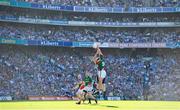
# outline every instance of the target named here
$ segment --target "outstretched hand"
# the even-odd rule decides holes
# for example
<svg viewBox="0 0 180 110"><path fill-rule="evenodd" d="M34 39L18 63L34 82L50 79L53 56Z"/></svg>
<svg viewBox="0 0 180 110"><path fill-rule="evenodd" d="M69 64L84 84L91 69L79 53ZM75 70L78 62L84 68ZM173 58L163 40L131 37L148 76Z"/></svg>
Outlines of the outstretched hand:
<svg viewBox="0 0 180 110"><path fill-rule="evenodd" d="M100 51L100 49L98 45L97 48L98 54Z"/></svg>
<svg viewBox="0 0 180 110"><path fill-rule="evenodd" d="M97 49L99 49L99 45L97 45Z"/></svg>
<svg viewBox="0 0 180 110"><path fill-rule="evenodd" d="M101 50L98 46L97 52L99 55L103 55Z"/></svg>

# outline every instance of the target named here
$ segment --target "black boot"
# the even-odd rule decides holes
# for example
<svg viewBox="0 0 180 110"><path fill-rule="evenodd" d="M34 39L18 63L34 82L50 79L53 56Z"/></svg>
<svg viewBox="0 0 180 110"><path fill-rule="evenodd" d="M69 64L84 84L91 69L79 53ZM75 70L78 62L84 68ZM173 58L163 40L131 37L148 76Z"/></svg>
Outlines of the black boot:
<svg viewBox="0 0 180 110"><path fill-rule="evenodd" d="M75 104L79 104L80 106L81 102L81 101L80 101Z"/></svg>
<svg viewBox="0 0 180 110"><path fill-rule="evenodd" d="M95 100L96 105L98 103L96 99Z"/></svg>
<svg viewBox="0 0 180 110"><path fill-rule="evenodd" d="M88 101L89 100L88 104L91 104L91 99L89 97Z"/></svg>
<svg viewBox="0 0 180 110"><path fill-rule="evenodd" d="M106 98L106 90L105 92L104 90L103 95L104 101Z"/></svg>

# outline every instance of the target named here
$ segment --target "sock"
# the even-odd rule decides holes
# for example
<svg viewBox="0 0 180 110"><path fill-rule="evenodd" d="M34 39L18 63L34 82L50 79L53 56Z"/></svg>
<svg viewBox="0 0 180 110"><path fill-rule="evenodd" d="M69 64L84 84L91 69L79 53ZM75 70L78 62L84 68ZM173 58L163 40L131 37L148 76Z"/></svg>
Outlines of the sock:
<svg viewBox="0 0 180 110"><path fill-rule="evenodd" d="M89 99L89 104L91 104L91 99L89 97L88 101Z"/></svg>

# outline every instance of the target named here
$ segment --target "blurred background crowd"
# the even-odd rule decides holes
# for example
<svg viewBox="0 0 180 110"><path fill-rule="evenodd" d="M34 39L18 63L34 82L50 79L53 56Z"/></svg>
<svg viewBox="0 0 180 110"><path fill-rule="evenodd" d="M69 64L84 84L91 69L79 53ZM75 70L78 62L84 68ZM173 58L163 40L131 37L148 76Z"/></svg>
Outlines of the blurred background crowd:
<svg viewBox="0 0 180 110"><path fill-rule="evenodd" d="M90 6L107 7L175 7L180 6L180 1L178 0L15 0L18 1L22 1L34 3L45 4L62 5L68 5L85 6Z"/></svg>
<svg viewBox="0 0 180 110"><path fill-rule="evenodd" d="M104 42L125 43L152 43L156 42L157 43L176 42L180 41L180 31L176 28L169 28L165 29L157 28L145 28L133 29L135 28L127 29L122 29L114 28L116 29L98 28L94 28L74 27L62 27L56 26L58 27L52 26L45 26L47 27L36 25L27 25L15 24L1 23L0 28L0 34L1 38L16 38L21 39L40 40L61 41L81 41Z"/></svg>
<svg viewBox="0 0 180 110"><path fill-rule="evenodd" d="M13 46L1 45L0 48L1 52L0 53L0 95L8 95L12 96L16 100L25 99L29 96L74 96L76 91L72 89L77 82L77 77L80 73L84 78L85 71L89 71L94 80L97 74L97 69L91 60L92 57L96 50L90 49L67 48L47 47L33 47ZM108 50L103 50L105 57L106 66L105 68L107 72L106 85L107 89L106 96L118 96L122 99L127 100L143 100L146 96L150 100L179 100L180 90L177 84L179 83L178 76L180 71L179 67L180 61L178 56L180 51L177 49L173 50L165 49L136 49L138 50L130 49L119 50L117 49L110 49Z"/></svg>
<svg viewBox="0 0 180 110"><path fill-rule="evenodd" d="M163 13L153 14L153 17L151 14L147 14L145 13L140 15L140 14L118 14L96 13L79 13L67 12L55 11L45 10L47 11L41 10L35 10L23 8L17 8L5 6L1 6L0 9L0 18L15 18L17 19L22 18L41 19L45 19L59 21L84 21L103 22L114 22L119 23L123 22L124 23L129 22L127 23L136 22L178 22L180 21L180 17L175 13L169 13L168 15Z"/></svg>
<svg viewBox="0 0 180 110"><path fill-rule="evenodd" d="M72 89L77 82L77 77L80 73L84 78L85 71L89 71L94 80L97 74L97 67L93 64L91 60L95 50L88 48L73 48L51 47L29 46L24 46L6 45L0 44L0 96L12 96L14 100L20 100L25 99L29 96L74 96L77 91ZM124 100L142 100L146 99L151 100L180 100L180 82L179 78L180 68L179 69L180 61L180 53L179 49L136 49L102 49L105 56L106 68L107 73L106 84L107 89L106 96L117 96ZM32 40L66 41L102 42L123 43L157 43L180 42L180 32L179 27L173 27L169 28L159 27L144 28L136 27L132 28L82 27L73 27L20 23L15 23L4 21L0 21L0 38L12 38ZM27 18L44 20L65 21L83 21L127 23L138 22L169 22L180 23L180 18L179 13L151 13L131 14L127 13L123 14L103 13L79 13L44 10L39 10L4 6L0 6L0 19L3 20L6 18L13 20ZM16 0L19 1L24 1L34 3L46 4L65 5L91 6L108 7L123 7L127 9L130 7L180 7L180 0Z"/></svg>

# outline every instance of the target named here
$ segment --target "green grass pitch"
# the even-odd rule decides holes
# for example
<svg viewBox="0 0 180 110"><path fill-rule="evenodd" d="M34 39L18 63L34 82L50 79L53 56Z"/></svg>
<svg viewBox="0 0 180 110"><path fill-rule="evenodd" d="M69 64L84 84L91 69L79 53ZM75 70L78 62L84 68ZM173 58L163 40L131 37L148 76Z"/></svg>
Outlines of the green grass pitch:
<svg viewBox="0 0 180 110"><path fill-rule="evenodd" d="M93 100L92 103L93 104L87 104L87 100L84 104L78 105L75 104L75 101L21 101L19 102L0 102L0 110L180 110L180 101L99 101L98 104L95 104Z"/></svg>

